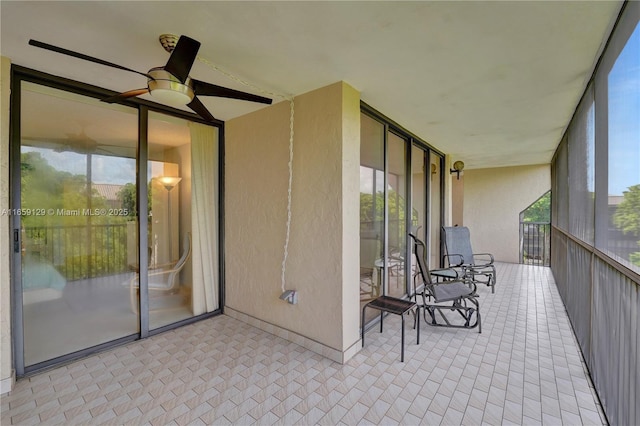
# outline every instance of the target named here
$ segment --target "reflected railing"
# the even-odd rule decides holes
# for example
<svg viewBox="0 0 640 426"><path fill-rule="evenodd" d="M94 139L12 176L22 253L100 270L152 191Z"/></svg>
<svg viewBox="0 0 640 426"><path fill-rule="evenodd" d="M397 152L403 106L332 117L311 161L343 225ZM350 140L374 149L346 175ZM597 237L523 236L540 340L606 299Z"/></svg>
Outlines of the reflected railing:
<svg viewBox="0 0 640 426"><path fill-rule="evenodd" d="M100 277L129 271L128 223L120 224L99 224L93 225L24 227L23 241L27 242L24 249L25 253L38 260L52 264L68 281Z"/></svg>

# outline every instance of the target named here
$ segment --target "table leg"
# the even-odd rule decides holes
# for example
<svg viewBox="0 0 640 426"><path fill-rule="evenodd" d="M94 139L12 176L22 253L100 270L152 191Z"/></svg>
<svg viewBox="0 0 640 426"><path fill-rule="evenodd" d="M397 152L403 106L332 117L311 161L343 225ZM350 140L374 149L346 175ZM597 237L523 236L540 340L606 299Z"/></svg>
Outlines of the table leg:
<svg viewBox="0 0 640 426"><path fill-rule="evenodd" d="M420 311L420 307L418 306L416 306L416 312L417 330L417 344L420 344L420 317L419 315Z"/></svg>
<svg viewBox="0 0 640 426"><path fill-rule="evenodd" d="M365 311L367 306L365 305L362 310L362 319L361 326L362 328L361 333L362 347L364 347L365 335Z"/></svg>
<svg viewBox="0 0 640 426"><path fill-rule="evenodd" d="M405 323L404 314L401 314L402 321L401 340L401 362L404 362L404 354L405 336L405 326L404 328Z"/></svg>

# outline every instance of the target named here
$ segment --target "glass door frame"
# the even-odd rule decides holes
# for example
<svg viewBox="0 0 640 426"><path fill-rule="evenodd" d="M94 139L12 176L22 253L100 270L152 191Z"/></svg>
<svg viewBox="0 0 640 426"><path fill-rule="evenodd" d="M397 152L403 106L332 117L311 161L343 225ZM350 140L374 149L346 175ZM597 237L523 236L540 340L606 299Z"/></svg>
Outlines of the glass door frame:
<svg viewBox="0 0 640 426"><path fill-rule="evenodd" d="M382 124L384 128L384 138L383 142L384 156L384 197L383 230L383 262L388 261L389 251L389 220L388 197L389 167L388 136L390 132L405 140L405 170L406 175L405 184L405 229L410 230L412 225L411 221L413 208L412 201L413 182L412 175L412 148L417 147L422 149L427 160L425 166L430 163L431 154L435 154L439 159L440 178L438 183L440 191L440 207L439 215L441 228L444 222L444 196L445 174L443 169L445 162L445 155L389 118L385 116L367 104L361 101L361 112ZM427 169L425 173L424 189L425 211L424 223L421 224L425 230L425 242L429 251L428 256L432 255L430 241L433 236L429 225L431 216L431 193L433 184L429 178L431 172ZM404 265L405 286L406 294L411 294L412 290L411 262L405 260ZM405 259L410 259L413 254L413 248L410 239L406 234L405 253ZM384 293L388 285L388 274L384 272L381 284ZM442 260L442 241L440 241L438 258L440 259L440 267Z"/></svg>
<svg viewBox="0 0 640 426"><path fill-rule="evenodd" d="M424 171L422 186L423 190L423 205L421 206L424 210L425 214L418 226L422 226L424 230L424 239L427 259L431 259L433 246L430 242L434 238L434 234L430 225L433 213L432 202L432 197L434 184L431 178L431 172L430 168L432 155L435 155L439 159L437 167L440 169L440 178L437 184L439 188L440 200L440 204L438 214L439 220L438 233L443 225L444 211L444 175L443 171L444 163L444 156L425 143L418 139L411 137L408 149L407 164L407 173L413 177L413 148L420 149L422 154ZM412 222L414 181L411 177L407 182L408 188L406 192L412 196L407 196L407 202L406 229L411 231L413 226ZM412 262L407 261L405 264L405 275L407 278L407 294L412 294L412 273L411 268ZM405 259L411 259L413 255L413 243L407 234L407 239ZM442 267L442 259L443 247L442 240L440 237L439 252L437 254L439 261L438 267Z"/></svg>
<svg viewBox="0 0 640 426"><path fill-rule="evenodd" d="M390 169L389 164L389 149L388 136L391 134L400 139L404 142L404 157L403 172L405 177L404 182L404 229L407 230L411 229L411 215L412 211L411 192L412 187L411 182L411 151L412 141L410 137L387 123L385 123L385 169L384 173L385 179L385 227L384 254L385 265L390 260L389 247L389 196L388 198ZM409 278L410 267L407 261L410 250L409 239L405 231L404 245L404 253L403 272L405 279L404 285L405 295L410 294L410 276ZM389 285L389 268L385 268L383 284L386 289ZM396 209L400 211L400 206L398 206L396 201Z"/></svg>
<svg viewBox="0 0 640 426"><path fill-rule="evenodd" d="M222 313L224 302L224 123L218 120L206 121L194 114L136 98L130 98L120 102L138 111L138 149L136 165L137 202L138 218L146 218L148 214L148 204L140 200L147 200L148 190L146 182L148 153L148 135L149 111L155 111L192 121L215 127L218 131L218 216L218 287L219 307L214 311L176 322L153 330L149 330L148 272L148 254L146 250L138 250L140 270L139 325L139 332L44 361L30 366L25 366L24 355L24 338L21 246L22 242L20 216L12 215L10 219L11 247L11 324L13 365L17 377L50 368L122 344L141 339L208 318ZM9 145L9 206L14 212L21 208L21 98L22 82L28 82L84 96L102 99L116 95L114 91L52 75L16 65L11 65L11 87ZM138 247L148 247L147 220L138 220Z"/></svg>

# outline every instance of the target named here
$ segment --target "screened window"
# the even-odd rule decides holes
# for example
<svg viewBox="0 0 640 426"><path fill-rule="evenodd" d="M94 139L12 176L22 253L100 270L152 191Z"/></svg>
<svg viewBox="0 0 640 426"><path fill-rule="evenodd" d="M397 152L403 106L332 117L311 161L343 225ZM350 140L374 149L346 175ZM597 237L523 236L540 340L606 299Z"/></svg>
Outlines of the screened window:
<svg viewBox="0 0 640 426"><path fill-rule="evenodd" d="M568 220L569 230L572 234L584 241L593 244L594 240L594 201L595 183L594 178L595 164L594 159L595 151L595 131L594 124L595 114L593 92L590 87L586 93L578 109L568 132L568 155L569 169L568 182L571 189Z"/></svg>
<svg viewBox="0 0 640 426"><path fill-rule="evenodd" d="M637 398L640 382L634 380L640 348L635 344L638 334L638 275L640 268L640 32L638 25L640 2L624 2L622 11L594 75L555 155L552 167L553 196L552 205L552 268L560 294L565 305L607 417L611 424L638 424Z"/></svg>
<svg viewBox="0 0 640 426"><path fill-rule="evenodd" d="M640 271L640 90L640 81L638 77L640 68L640 30L637 25L617 57L606 78L607 93L606 108L608 151L608 185L607 212L608 220L606 233L601 229L606 241L601 248L617 260L636 271Z"/></svg>
<svg viewBox="0 0 640 426"><path fill-rule="evenodd" d="M567 149L566 136L560 144L556 153L553 170L553 183L552 192L554 196L552 207L552 224L563 230L568 230L569 193L568 184Z"/></svg>

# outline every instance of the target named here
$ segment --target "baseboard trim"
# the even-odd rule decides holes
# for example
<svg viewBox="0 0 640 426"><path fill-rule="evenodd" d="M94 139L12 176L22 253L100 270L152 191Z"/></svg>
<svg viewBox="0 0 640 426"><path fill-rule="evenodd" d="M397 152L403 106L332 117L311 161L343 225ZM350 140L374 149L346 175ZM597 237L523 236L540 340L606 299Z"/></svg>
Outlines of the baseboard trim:
<svg viewBox="0 0 640 426"><path fill-rule="evenodd" d="M344 351L333 348L316 341L308 338L297 333L259 319L238 311L225 305L224 314L255 327L259 329L279 337L297 344L320 355L340 364L344 364L359 351L361 345L357 344L361 341L356 342Z"/></svg>
<svg viewBox="0 0 640 426"><path fill-rule="evenodd" d="M15 370L12 370L10 377L5 378L0 380L0 394L4 395L4 394L8 393L13 389L15 382Z"/></svg>

